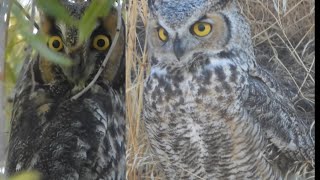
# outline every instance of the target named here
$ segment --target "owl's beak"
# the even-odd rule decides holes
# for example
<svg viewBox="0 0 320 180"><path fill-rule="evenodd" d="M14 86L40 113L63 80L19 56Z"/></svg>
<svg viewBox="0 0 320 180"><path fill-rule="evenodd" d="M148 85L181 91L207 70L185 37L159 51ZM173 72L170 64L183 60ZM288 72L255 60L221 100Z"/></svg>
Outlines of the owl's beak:
<svg viewBox="0 0 320 180"><path fill-rule="evenodd" d="M78 46L70 48L68 54L75 62L73 62L75 66L76 65L81 65L85 63L84 60L85 60L83 51L84 47L81 45Z"/></svg>
<svg viewBox="0 0 320 180"><path fill-rule="evenodd" d="M70 75L75 82L80 81L85 75L84 71L86 66L85 58L83 52L83 47L81 46L79 47L70 49L68 53L68 56L74 61L72 66L70 68L69 66L69 71Z"/></svg>
<svg viewBox="0 0 320 180"><path fill-rule="evenodd" d="M174 53L178 60L180 60L180 58L184 55L185 51L182 45L181 39L177 37L174 41L173 47Z"/></svg>

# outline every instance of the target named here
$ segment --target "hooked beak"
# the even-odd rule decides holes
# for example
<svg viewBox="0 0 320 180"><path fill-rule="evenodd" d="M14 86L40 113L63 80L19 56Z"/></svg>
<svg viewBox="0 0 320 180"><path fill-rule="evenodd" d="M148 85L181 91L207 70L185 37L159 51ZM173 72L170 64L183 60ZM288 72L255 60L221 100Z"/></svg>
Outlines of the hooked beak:
<svg viewBox="0 0 320 180"><path fill-rule="evenodd" d="M67 52L68 55L73 62L73 64L69 67L65 67L65 72L68 76L68 77L72 79L72 81L76 83L78 82L86 76L85 71L86 64L85 59L83 52L83 47L81 46L78 47L69 49L69 52Z"/></svg>
<svg viewBox="0 0 320 180"><path fill-rule="evenodd" d="M74 59L73 65L76 66L81 66L86 63L84 62L85 60L83 52L84 47L83 46L80 46L71 48L70 49L68 53L68 55L73 61Z"/></svg>
<svg viewBox="0 0 320 180"><path fill-rule="evenodd" d="M181 39L177 37L174 41L173 47L174 53L178 60L180 60L180 59L184 54L185 53L185 49L182 45Z"/></svg>

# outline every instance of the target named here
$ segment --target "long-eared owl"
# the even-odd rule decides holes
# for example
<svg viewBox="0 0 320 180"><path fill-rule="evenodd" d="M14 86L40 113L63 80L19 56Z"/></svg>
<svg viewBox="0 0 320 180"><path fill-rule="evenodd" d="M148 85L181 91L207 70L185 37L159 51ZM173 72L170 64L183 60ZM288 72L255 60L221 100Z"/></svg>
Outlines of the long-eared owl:
<svg viewBox="0 0 320 180"><path fill-rule="evenodd" d="M72 66L65 66L53 63L44 56L38 54L32 59L26 59L16 86L11 123L11 128L6 169L8 175L23 171L35 170L41 173L42 179L75 179L91 180L96 179L125 179L125 113L124 104L125 42L125 33L123 22L119 31L117 25L118 14L116 8L112 8L107 16L97 18L93 32L82 44L79 40L79 33L78 26L67 24L63 21L49 15L40 9L41 20L39 33L43 33L48 37L47 46L53 51L58 52L72 60ZM72 100L70 99L92 81L106 56L118 30L120 35L102 74L91 88L78 99ZM80 19L91 2L87 1L75 3L65 0L58 1L66 8L72 17Z"/></svg>
<svg viewBox="0 0 320 180"><path fill-rule="evenodd" d="M261 67L256 62L252 44L249 24L239 10L236 0L149 0L150 15L147 29L148 53L151 70L145 83L144 96L144 122L153 152L159 158L160 166L168 179L284 179L293 166L300 163L308 166L312 172L315 155L313 136L310 132L311 126L297 111L287 93L270 72Z"/></svg>

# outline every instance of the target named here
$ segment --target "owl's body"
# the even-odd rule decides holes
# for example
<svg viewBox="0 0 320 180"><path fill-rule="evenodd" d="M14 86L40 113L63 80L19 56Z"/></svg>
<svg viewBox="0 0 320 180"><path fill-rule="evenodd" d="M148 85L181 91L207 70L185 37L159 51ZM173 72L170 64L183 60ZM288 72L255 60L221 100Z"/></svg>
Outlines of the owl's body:
<svg viewBox="0 0 320 180"><path fill-rule="evenodd" d="M35 91L31 94L32 83L28 86L20 89L21 93L17 94L14 106L13 119L10 140L9 152L7 166L8 176L20 171L33 170L39 171L42 175L42 179L54 179L58 180L63 179L69 180L70 179L125 179L125 129L124 108L118 92L103 84L94 86L92 90L79 99L74 101L57 98L48 97L47 89L40 84L36 84ZM32 82L30 78L23 79L28 82Z"/></svg>
<svg viewBox="0 0 320 180"><path fill-rule="evenodd" d="M125 129L124 88L124 27L121 28L119 40L102 74L94 85L78 99L72 100L70 99L89 83L96 74L104 59L116 32L117 14L116 10L112 9L107 17L97 20L96 27L90 38L81 44L78 43L78 31L76 27L67 25L46 14L42 14L40 32L48 35L48 47L70 58L73 64L69 66L54 64L41 55L37 55L33 60L27 59L16 86L11 125L6 172L9 176L22 171L35 170L41 173L42 179L89 180L102 179L119 180L125 179ZM73 3L61 0L61 3L68 9L73 17L80 19L83 13L91 2Z"/></svg>
<svg viewBox="0 0 320 180"><path fill-rule="evenodd" d="M314 157L314 143L310 135L310 126L298 115L291 102L273 77L256 63L251 44L249 27L244 18L238 11L235 1L194 0L180 1L153 0L149 2L151 13L148 30L149 54L151 65L151 72L145 83L144 102L144 119L151 146L163 169L167 179L283 179L295 163L313 163ZM199 23L203 23L200 29L193 29L200 27ZM208 29L207 34L203 34Z"/></svg>

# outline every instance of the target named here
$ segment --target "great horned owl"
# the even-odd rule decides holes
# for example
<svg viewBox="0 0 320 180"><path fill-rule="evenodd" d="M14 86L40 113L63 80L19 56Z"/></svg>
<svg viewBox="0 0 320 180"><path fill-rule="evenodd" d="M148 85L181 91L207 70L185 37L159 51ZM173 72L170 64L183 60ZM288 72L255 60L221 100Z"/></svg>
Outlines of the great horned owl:
<svg viewBox="0 0 320 180"><path fill-rule="evenodd" d="M6 172L9 176L19 171L38 170L42 175L42 179L84 179L88 180L99 179L125 179L125 133L124 86L125 60L124 56L125 42L124 25L120 30L120 36L103 72L97 81L89 91L75 101L70 99L89 83L96 74L104 59L117 32L117 10L113 7L107 16L98 18L94 30L89 38L82 43L78 43L79 32L77 27L66 24L43 12L41 14L41 25L40 32L48 36L47 44L50 49L66 56L74 63L70 66L58 65L46 60L44 56L38 55L32 60L27 59L16 86L12 116L8 155L6 167ZM91 2L73 3L66 0L59 0L74 18L80 19Z"/></svg>
<svg viewBox="0 0 320 180"><path fill-rule="evenodd" d="M289 175L290 168L297 164L302 163L309 165L309 170L313 170L314 156L314 134L310 133L310 126L296 110L279 83L275 80L271 74L256 63L251 40L250 29L248 23L239 11L236 0L149 0L150 16L147 31L149 58L151 65L151 71L145 83L144 96L144 118L146 129L153 152L158 157L167 179L282 179Z"/></svg>

